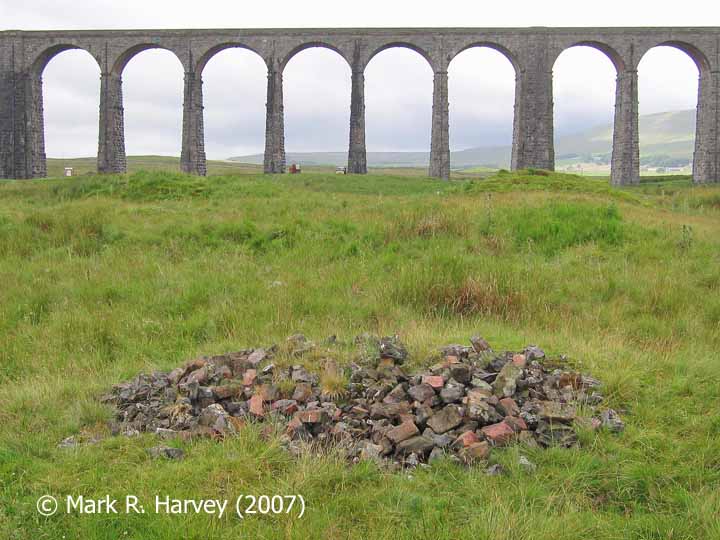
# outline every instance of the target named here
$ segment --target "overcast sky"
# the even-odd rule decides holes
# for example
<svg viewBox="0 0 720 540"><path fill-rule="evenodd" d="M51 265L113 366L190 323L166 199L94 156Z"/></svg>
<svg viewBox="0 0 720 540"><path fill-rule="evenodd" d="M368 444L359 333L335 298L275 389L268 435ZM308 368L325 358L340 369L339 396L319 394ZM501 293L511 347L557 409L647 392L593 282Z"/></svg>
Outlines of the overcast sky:
<svg viewBox="0 0 720 540"><path fill-rule="evenodd" d="M718 25L720 20L709 20L705 2L654 1L652 10L639 2L607 0L589 9L587 4L575 1L542 2L517 0L501 5L484 2L391 1L364 0L351 10L347 0L248 2L233 0L152 0L96 0L89 2L66 0L0 0L0 26L7 29L334 27L401 26L675 26ZM315 48L303 51L291 60L284 73L286 147L288 151L347 150L351 72L346 62L331 50ZM413 51L390 48L373 58L366 70L367 149L428 151L432 97L432 72L425 60ZM209 62L204 73L206 151L210 159L263 152L267 72L261 59L249 51L234 49L221 52ZM463 52L449 67L451 149L511 144L514 73L508 61L498 52L483 47ZM123 75L127 154L180 155L183 74L179 61L168 51L150 49L132 58ZM93 59L83 51L65 51L52 60L43 74L47 153L51 157L89 156L97 152L99 70ZM615 69L602 53L583 46L564 51L553 68L556 137L613 121ZM650 50L639 66L640 114L696 107L698 70L686 54L666 46Z"/></svg>

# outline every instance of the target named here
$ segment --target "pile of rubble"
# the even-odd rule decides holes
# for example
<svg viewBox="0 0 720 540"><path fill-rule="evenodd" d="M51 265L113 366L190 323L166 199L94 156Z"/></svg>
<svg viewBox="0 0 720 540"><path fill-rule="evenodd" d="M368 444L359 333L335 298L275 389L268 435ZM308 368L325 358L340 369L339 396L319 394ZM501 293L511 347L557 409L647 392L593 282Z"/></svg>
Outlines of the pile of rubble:
<svg viewBox="0 0 720 540"><path fill-rule="evenodd" d="M397 336L379 339L365 335L355 340L361 354L346 370L330 359L321 359L319 373L312 373L298 363L310 352L317 358L319 349L301 335L289 337L281 353L277 347L250 350L194 360L171 371L139 376L133 380L116 386L104 400L113 404L117 412L112 428L114 434L132 435L150 431L164 438L223 437L241 431L248 421L274 420L282 425L284 443L293 450L304 448L303 442L323 443L344 449L350 459L392 460L403 465L415 465L448 455L468 463L487 459L492 448L518 442L530 445L571 447L577 443L576 427L622 431L623 422L613 410L601 407L603 398L598 380L570 369L562 357L551 361L540 348L531 345L519 352L496 352L480 337L471 338L469 346L451 345L441 348L437 363L421 374L409 374L402 366L409 354Z"/></svg>

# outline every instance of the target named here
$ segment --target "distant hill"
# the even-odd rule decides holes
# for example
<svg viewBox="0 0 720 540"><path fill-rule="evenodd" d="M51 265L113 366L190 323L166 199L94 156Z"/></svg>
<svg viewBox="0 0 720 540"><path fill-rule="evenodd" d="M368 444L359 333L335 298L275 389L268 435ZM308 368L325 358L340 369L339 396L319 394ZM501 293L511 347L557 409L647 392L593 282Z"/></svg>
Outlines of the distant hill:
<svg viewBox="0 0 720 540"><path fill-rule="evenodd" d="M695 110L685 110L659 113L641 116L639 120L642 135L640 151L642 158L665 157L691 160L693 151L695 126ZM612 124L594 127L582 132L558 138L555 144L555 151L558 161L570 157L590 155L609 157L612 145ZM461 169L482 166L498 168L508 168L510 164L511 147L507 146L480 147L451 152L451 161L453 169ZM425 167L429 163L429 152L368 152L368 165L372 167ZM307 166L314 165L344 166L347 162L347 152L288 152L286 158L288 163L296 163ZM245 156L232 157L228 160L252 164L263 164L263 154Z"/></svg>

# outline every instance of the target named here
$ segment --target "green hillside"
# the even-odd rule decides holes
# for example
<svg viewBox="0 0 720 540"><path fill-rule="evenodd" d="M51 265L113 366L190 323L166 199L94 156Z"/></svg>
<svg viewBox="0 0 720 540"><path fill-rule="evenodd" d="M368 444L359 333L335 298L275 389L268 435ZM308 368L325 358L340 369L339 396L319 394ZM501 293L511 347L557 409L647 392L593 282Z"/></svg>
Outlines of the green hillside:
<svg viewBox="0 0 720 540"><path fill-rule="evenodd" d="M641 155L647 161L652 162L663 156L680 159L691 160L694 142L695 110L684 110L645 115L639 118L641 136L640 145ZM556 155L561 166L567 158L595 156L608 161L612 145L612 125L605 125L591 128L582 132L558 138L555 145ZM480 147L451 152L452 168L459 169L487 166L495 168L509 168L511 151L509 145L495 147ZM429 160L429 153L425 152L368 152L368 164L372 167L426 167ZM347 152L287 152L287 161L307 165L320 165L339 166L347 163ZM264 162L261 154L228 158L232 161L256 164Z"/></svg>

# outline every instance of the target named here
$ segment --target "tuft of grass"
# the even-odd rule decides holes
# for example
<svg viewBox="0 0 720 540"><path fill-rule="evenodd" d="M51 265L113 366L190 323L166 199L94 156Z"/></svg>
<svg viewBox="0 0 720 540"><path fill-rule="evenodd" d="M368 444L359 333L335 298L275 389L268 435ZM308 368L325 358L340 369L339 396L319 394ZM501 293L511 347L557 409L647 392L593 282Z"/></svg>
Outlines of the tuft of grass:
<svg viewBox="0 0 720 540"><path fill-rule="evenodd" d="M616 205L598 205L583 203L551 203L541 208L521 208L507 215L505 222L512 232L516 247L539 251L550 257L567 248L590 243L594 243L604 248L616 247L622 244L626 236L625 228Z"/></svg>

